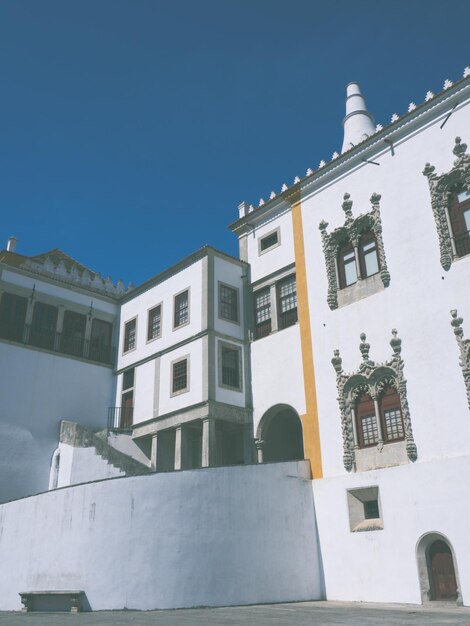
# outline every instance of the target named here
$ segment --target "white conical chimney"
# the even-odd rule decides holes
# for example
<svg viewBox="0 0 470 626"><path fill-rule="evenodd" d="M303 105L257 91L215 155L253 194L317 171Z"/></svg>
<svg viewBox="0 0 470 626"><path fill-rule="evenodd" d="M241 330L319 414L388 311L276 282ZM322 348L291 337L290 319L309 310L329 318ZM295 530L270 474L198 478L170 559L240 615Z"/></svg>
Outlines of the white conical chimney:
<svg viewBox="0 0 470 626"><path fill-rule="evenodd" d="M346 115L343 120L344 135L342 154L371 135L375 132L373 117L367 110L364 98L361 93L360 87L357 82L350 82L347 86L346 109Z"/></svg>
<svg viewBox="0 0 470 626"><path fill-rule="evenodd" d="M11 236L8 240L6 250L10 252L15 252L16 250L17 239L15 236Z"/></svg>

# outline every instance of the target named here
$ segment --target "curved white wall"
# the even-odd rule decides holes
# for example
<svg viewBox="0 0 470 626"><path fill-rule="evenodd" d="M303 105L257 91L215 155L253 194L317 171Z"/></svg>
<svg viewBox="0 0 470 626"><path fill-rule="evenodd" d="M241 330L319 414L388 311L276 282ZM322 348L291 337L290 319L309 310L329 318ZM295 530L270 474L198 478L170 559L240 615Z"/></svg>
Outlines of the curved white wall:
<svg viewBox="0 0 470 626"><path fill-rule="evenodd" d="M18 610L20 605L19 591L83 589L92 609L146 609L225 605L320 599L322 588L312 492L307 461L276 464L205 469L107 480L56 490L0 506L0 610Z"/></svg>

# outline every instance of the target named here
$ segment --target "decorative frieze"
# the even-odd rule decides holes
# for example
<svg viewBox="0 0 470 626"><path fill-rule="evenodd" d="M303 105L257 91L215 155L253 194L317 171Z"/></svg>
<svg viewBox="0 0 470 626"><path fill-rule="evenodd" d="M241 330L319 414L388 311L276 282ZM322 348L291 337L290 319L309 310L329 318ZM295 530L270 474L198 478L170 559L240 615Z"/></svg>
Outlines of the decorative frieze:
<svg viewBox="0 0 470 626"><path fill-rule="evenodd" d="M449 209L452 199L456 193L470 189L470 156L466 153L467 145L461 142L461 138L456 136L453 153L457 158L454 162L453 168L447 173L440 175L435 174L435 167L426 162L423 174L427 177L431 196L431 204L439 240L440 252L440 261L444 270L449 271L453 260L457 256L453 244L451 227L449 221Z"/></svg>
<svg viewBox="0 0 470 626"><path fill-rule="evenodd" d="M351 373L344 372L339 350L335 350L333 358L331 362L336 372L338 397L337 398L340 410L343 444L343 462L345 469L349 472L354 468L355 452L358 446L357 435L355 431L355 423L354 409L356 401L361 394L366 393L376 402L389 386L397 391L401 405L407 457L414 462L417 458L417 449L414 441L407 397L406 379L404 377L404 362L401 356L401 340L397 335L397 330L393 329L390 343L393 353L392 359L382 364L377 364L369 358L370 344L366 342L366 336L363 332L360 337L361 341L359 348L362 355L362 362L357 370ZM383 439L379 436L378 447L383 447Z"/></svg>
<svg viewBox="0 0 470 626"><path fill-rule="evenodd" d="M372 232L375 236L380 269L380 276L384 287L388 287L390 283L390 274L388 270L382 236L382 227L380 211L380 203L381 195L376 193L372 194L370 201L372 205L371 211L354 218L352 212L352 201L349 193L345 193L342 207L346 217L344 224L330 233L327 232L328 222L322 221L319 225L322 239L323 251L325 257L328 285L327 301L331 310L338 308L338 290L337 261L339 250L342 246L350 242L356 250L356 258L361 235L367 232ZM360 270L357 278L361 280Z"/></svg>
<svg viewBox="0 0 470 626"><path fill-rule="evenodd" d="M466 389L468 405L470 410L470 339L464 339L462 326L463 318L459 317L457 310L451 310L451 314L452 318L451 323L459 347L460 353L459 363L462 369Z"/></svg>

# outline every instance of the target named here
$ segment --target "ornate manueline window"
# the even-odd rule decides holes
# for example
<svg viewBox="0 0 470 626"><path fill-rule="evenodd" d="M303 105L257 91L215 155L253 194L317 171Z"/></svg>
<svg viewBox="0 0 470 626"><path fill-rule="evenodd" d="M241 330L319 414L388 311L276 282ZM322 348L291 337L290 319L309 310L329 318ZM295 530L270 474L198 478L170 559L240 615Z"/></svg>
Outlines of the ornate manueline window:
<svg viewBox="0 0 470 626"><path fill-rule="evenodd" d="M469 409L470 409L470 339L464 339L462 326L463 318L459 317L457 310L451 310L451 314L452 318L451 322L460 352L460 365L462 369L466 390Z"/></svg>
<svg viewBox="0 0 470 626"><path fill-rule="evenodd" d="M440 175L435 174L435 167L427 163L423 172L428 179L431 196L431 203L439 239L441 266L448 271L454 259L470 254L470 155L466 154L467 145L461 142L460 137L456 137L453 152L457 158L454 162L453 168L447 173Z"/></svg>
<svg viewBox="0 0 470 626"><path fill-rule="evenodd" d="M328 222L322 221L319 226L322 238L328 279L328 305L333 309L370 294L371 290L362 288L368 279L376 275L379 279L375 288L386 287L390 284L390 276L387 267L382 237L382 229L379 204L381 196L374 193L371 198L372 208L370 212L354 218L352 214L352 203L349 193L345 193L342 207L346 216L345 224L328 234L327 230Z"/></svg>
<svg viewBox="0 0 470 626"><path fill-rule="evenodd" d="M337 377L338 400L340 409L343 439L343 460L345 469L358 471L400 464L417 459L417 451L413 436L407 398L406 381L403 375L404 363L401 357L401 340L397 336L397 331L393 330L390 344L393 350L392 360L378 365L368 358L370 346L366 341L366 334L361 334L360 348L363 360L357 371L349 374L343 371L339 350L335 350L332 361Z"/></svg>

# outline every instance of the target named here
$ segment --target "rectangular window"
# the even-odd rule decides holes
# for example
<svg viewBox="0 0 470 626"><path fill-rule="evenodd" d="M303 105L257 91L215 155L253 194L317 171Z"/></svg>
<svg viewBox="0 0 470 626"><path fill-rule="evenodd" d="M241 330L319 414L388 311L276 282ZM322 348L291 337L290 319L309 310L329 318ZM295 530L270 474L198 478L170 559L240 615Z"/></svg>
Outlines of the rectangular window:
<svg viewBox="0 0 470 626"><path fill-rule="evenodd" d="M0 337L14 341L22 341L27 309L27 298L8 293L3 293L0 304Z"/></svg>
<svg viewBox="0 0 470 626"><path fill-rule="evenodd" d="M219 343L220 348L219 351L220 366L219 371L219 378L221 382L221 386L237 390L241 390L241 349L240 347L223 343Z"/></svg>
<svg viewBox="0 0 470 626"><path fill-rule="evenodd" d="M384 418L386 433L386 437L387 441L403 439L404 435L403 422L402 420L400 408L393 409L384 411Z"/></svg>
<svg viewBox="0 0 470 626"><path fill-rule="evenodd" d="M149 341L161 336L161 305L158 305L150 310L148 314L148 329L147 340Z"/></svg>
<svg viewBox="0 0 470 626"><path fill-rule="evenodd" d="M60 351L67 354L79 357L83 355L86 323L86 316L82 314L71 311L65 311L63 321L63 325L60 344Z"/></svg>
<svg viewBox="0 0 470 626"><path fill-rule="evenodd" d="M361 421L363 441L364 446L374 445L378 440L378 435L376 418L375 413L374 414L361 417Z"/></svg>
<svg viewBox="0 0 470 626"><path fill-rule="evenodd" d="M187 290L175 296L174 301L174 327L175 329L185 324L189 323L189 291Z"/></svg>
<svg viewBox="0 0 470 626"><path fill-rule="evenodd" d="M131 368L129 369L124 371L123 376L122 391L130 389L134 387L135 369L136 368Z"/></svg>
<svg viewBox="0 0 470 626"><path fill-rule="evenodd" d="M238 315L238 291L237 289L221 283L219 285L219 317L223 319L235 322L239 322Z"/></svg>
<svg viewBox="0 0 470 626"><path fill-rule="evenodd" d="M119 427L122 429L127 430L131 428L133 423L133 403L135 375L135 368L131 368L123 372L122 388L121 407L119 418Z"/></svg>
<svg viewBox="0 0 470 626"><path fill-rule="evenodd" d="M280 330L296 323L298 319L297 306L296 276L292 275L278 283L277 288L279 307L278 305L279 325Z"/></svg>
<svg viewBox="0 0 470 626"><path fill-rule="evenodd" d="M363 267L364 274L364 278L372 275L378 273L379 269L376 242L373 240L363 244L361 250L363 259L364 269Z"/></svg>
<svg viewBox="0 0 470 626"><path fill-rule="evenodd" d="M50 349L54 349L58 312L58 308L54 306L40 302L36 302L34 306L33 316L30 335L30 344L41 348Z"/></svg>
<svg viewBox="0 0 470 626"><path fill-rule="evenodd" d="M273 248L278 246L280 243L280 233L279 228L274 231L269 233L263 237L258 239L258 253L261 254L268 251Z"/></svg>
<svg viewBox="0 0 470 626"><path fill-rule="evenodd" d="M93 319L92 324L90 346L89 358L99 362L111 364L113 360L113 352L111 344L112 338L112 332L113 328L111 323L98 319Z"/></svg>
<svg viewBox="0 0 470 626"><path fill-rule="evenodd" d="M457 255L460 257L470 254L470 191L463 191L455 195L449 207L449 214L453 238Z"/></svg>
<svg viewBox="0 0 470 626"><path fill-rule="evenodd" d="M270 289L267 288L254 293L255 313L255 338L258 339L267 335L271 332L271 310Z"/></svg>
<svg viewBox="0 0 470 626"><path fill-rule="evenodd" d="M378 485L361 488L347 491L347 499L349 514L349 522L351 532L362 532L382 530L384 527L384 523L381 517L381 507L379 502L380 498Z"/></svg>
<svg viewBox="0 0 470 626"><path fill-rule="evenodd" d="M136 348L136 319L128 321L125 325L124 340L124 347L123 351L127 352Z"/></svg>
<svg viewBox="0 0 470 626"><path fill-rule="evenodd" d="M188 390L188 359L184 357L184 359L177 361L172 364L172 394L174 395Z"/></svg>
<svg viewBox="0 0 470 626"><path fill-rule="evenodd" d="M343 254L341 259L344 272L344 278L345 286L348 286L357 282L357 271L356 266L355 255L354 250L347 252Z"/></svg>

